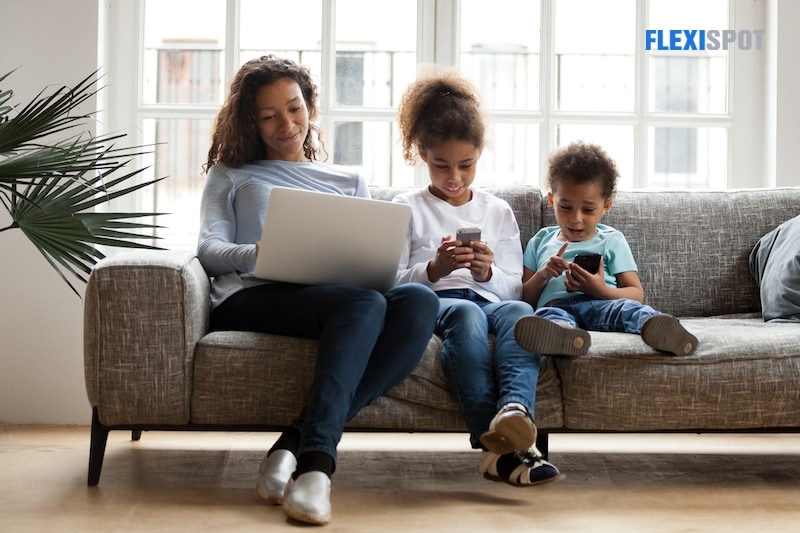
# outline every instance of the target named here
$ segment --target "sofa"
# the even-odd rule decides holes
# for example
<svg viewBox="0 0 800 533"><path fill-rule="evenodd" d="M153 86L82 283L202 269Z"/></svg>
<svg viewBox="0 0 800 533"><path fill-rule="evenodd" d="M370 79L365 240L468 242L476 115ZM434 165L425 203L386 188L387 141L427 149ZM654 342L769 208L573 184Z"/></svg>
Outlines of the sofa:
<svg viewBox="0 0 800 533"><path fill-rule="evenodd" d="M762 236L800 213L800 188L718 191L620 191L604 221L622 231L629 239L649 305L678 317L700 342L694 355L677 357L652 351L636 334L594 333L588 355L575 358L544 357L537 389L535 417L539 430L538 447L547 454L549 434L557 432L797 432L800 428L800 323L766 322L762 319L759 288L749 269L749 255ZM316 341L269 334L221 331L209 332L209 279L192 251L149 251L126 252L101 260L90 275L85 294L85 380L92 417L88 484L98 484L108 435L111 430L129 430L137 440L143 430L281 430L304 404L315 360ZM350 430L418 432L467 432L439 362L440 339L433 335L417 368L408 378L358 414L346 427ZM512 205L521 230L521 247L542 226L556 223L543 191L533 186L511 185L486 188ZM385 187L372 189L374 198L386 200L409 189Z"/></svg>

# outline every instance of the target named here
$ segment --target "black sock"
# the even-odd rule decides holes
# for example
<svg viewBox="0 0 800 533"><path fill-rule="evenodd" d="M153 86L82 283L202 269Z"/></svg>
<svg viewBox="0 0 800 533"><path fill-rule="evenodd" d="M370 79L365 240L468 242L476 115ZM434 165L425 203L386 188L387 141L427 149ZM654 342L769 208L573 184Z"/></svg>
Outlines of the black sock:
<svg viewBox="0 0 800 533"><path fill-rule="evenodd" d="M504 479L508 479L516 468L520 466L521 461L515 452L505 454L498 457L496 465L497 471L499 476Z"/></svg>
<svg viewBox="0 0 800 533"><path fill-rule="evenodd" d="M293 427L288 427L280 436L270 449L268 454L278 449L288 450L296 456L298 451L301 438L301 432L297 429Z"/></svg>
<svg viewBox="0 0 800 533"><path fill-rule="evenodd" d="M316 451L312 451L301 454L298 458L298 462L296 470L292 477L295 479L301 474L312 471L321 471L331 477L335 470L335 461L333 457L326 452Z"/></svg>

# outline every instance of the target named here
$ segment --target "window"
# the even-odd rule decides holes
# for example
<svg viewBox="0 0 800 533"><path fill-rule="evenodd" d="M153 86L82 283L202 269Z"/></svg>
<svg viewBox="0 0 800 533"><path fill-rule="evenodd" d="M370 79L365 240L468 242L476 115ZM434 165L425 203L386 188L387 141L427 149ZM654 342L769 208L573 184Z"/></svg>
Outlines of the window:
<svg viewBox="0 0 800 533"><path fill-rule="evenodd" d="M373 1L367 0L112 0L108 3L107 68L111 105L104 120L111 130L134 130L135 141L157 143L151 174L170 177L142 195L138 208L173 214L160 218L164 246L194 249L202 178L200 170L208 149L211 124L234 73L244 61L271 52L309 65L320 87L321 125L329 161L359 167L372 184L408 186L427 183L422 164L411 167L403 162L394 118L399 97L424 63L455 66L479 88L490 118L486 146L477 171L479 184L544 184L547 155L556 147L577 139L601 143L617 161L621 174L620 188L723 188L731 186L762 186L745 173L760 163L760 151L746 142L759 137L758 116L745 103L759 97L746 76L759 69L764 53L756 50L694 50L686 52L645 50L645 29L757 29L764 3L741 0L420 0Z"/></svg>

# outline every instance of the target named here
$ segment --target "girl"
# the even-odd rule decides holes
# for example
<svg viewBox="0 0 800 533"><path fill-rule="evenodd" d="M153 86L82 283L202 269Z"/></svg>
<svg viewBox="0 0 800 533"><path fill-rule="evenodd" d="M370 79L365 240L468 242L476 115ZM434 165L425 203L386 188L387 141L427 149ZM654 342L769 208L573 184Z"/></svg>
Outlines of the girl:
<svg viewBox="0 0 800 533"><path fill-rule="evenodd" d="M469 429L472 448L483 449L479 470L486 478L522 486L552 481L562 477L556 467L543 459L535 447L536 431L533 418L540 357L521 348L514 338L514 325L518 319L532 313L532 306L521 301L522 251L518 226L510 206L495 196L471 187L484 143L484 124L478 96L472 86L452 71L419 80L410 86L402 97L398 116L405 160L414 165L416 152L427 166L431 183L423 189L398 196L393 200L412 206L412 216L408 237L397 278L399 284L417 282L433 287L440 299L435 331L443 339L442 356L443 367ZM460 227L479 227L482 233L480 239L463 242L454 238ZM489 333L495 336L494 359L488 345Z"/></svg>
<svg viewBox="0 0 800 533"><path fill-rule="evenodd" d="M345 423L361 409L402 380L415 368L432 334L438 301L430 289L418 284L397 287L383 294L367 289L338 286L312 286L266 282L244 275L254 269L263 219L272 187L280 186L365 197L369 195L365 182L354 170L316 162L316 88L306 67L271 55L246 62L233 79L228 97L217 117L207 163L207 177L202 197L201 226L197 254L207 273L213 278L211 325L212 330L247 330L319 340L315 372L307 404L262 460L257 493L271 503L282 503L288 517L321 525L331 520L330 477L335 469L336 451Z"/></svg>

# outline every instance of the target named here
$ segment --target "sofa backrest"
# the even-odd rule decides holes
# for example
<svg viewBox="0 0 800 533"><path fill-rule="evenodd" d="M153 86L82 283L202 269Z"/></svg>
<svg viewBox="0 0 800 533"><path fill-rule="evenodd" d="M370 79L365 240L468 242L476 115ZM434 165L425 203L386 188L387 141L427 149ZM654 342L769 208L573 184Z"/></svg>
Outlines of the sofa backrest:
<svg viewBox="0 0 800 533"><path fill-rule="evenodd" d="M604 217L603 222L623 232L630 243L644 289L646 302L658 310L678 316L706 316L760 312L759 290L749 271L749 254L758 239L784 221L800 214L800 188L716 191L618 191L610 212ZM545 205L544 223L550 225L555 223L552 207Z"/></svg>
<svg viewBox="0 0 800 533"><path fill-rule="evenodd" d="M760 312L759 290L749 271L749 254L759 238L783 222L800 214L800 188L780 188L720 191L622 191L617 193L611 210L602 221L624 233L629 241L645 291L645 302L661 311L681 317L719 315ZM510 204L516 215L521 234L521 246L525 246L532 235L544 225L555 225L555 217L542 190L527 184L484 188ZM371 189L374 198L388 200L396 195L414 189L405 187Z"/></svg>

